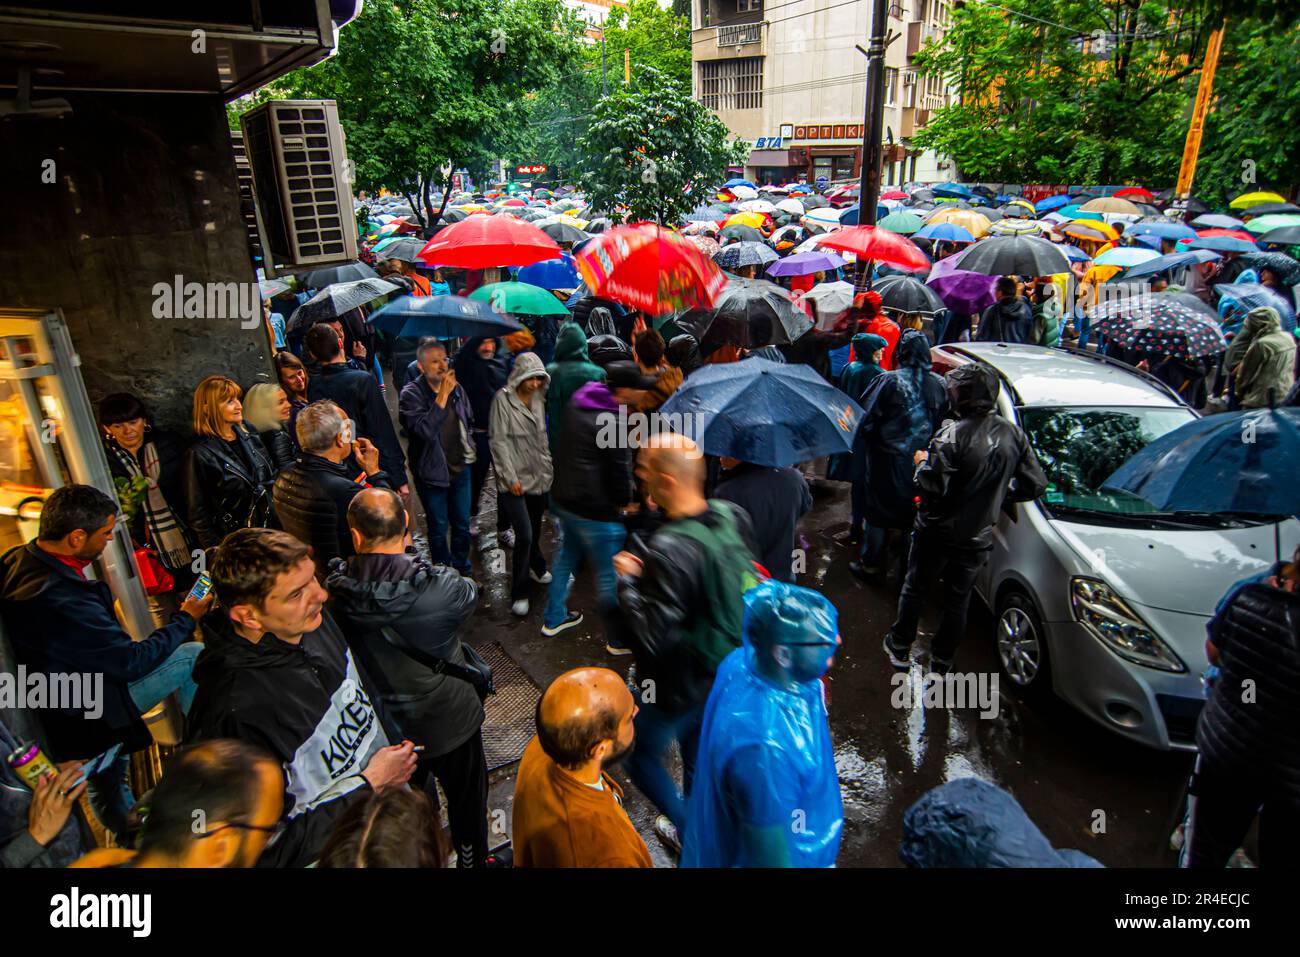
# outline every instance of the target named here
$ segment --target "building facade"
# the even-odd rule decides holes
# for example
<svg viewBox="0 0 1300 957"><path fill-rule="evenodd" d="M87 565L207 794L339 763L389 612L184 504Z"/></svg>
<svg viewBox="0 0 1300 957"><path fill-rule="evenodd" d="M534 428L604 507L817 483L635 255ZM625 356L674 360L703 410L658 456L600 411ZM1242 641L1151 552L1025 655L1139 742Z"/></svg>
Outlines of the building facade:
<svg viewBox="0 0 1300 957"><path fill-rule="evenodd" d="M695 97L715 112L735 135L753 144L744 174L758 183L806 180L847 180L860 177L867 62L857 45L865 47L871 34L872 0L695 0L692 12L693 90ZM911 181L941 181L954 179L954 166L947 158L912 147L912 138L935 110L956 100L944 78L920 73L912 63L927 38L941 36L948 18L949 0L896 0L888 6L888 32L895 36L886 51L883 182L889 186Z"/></svg>

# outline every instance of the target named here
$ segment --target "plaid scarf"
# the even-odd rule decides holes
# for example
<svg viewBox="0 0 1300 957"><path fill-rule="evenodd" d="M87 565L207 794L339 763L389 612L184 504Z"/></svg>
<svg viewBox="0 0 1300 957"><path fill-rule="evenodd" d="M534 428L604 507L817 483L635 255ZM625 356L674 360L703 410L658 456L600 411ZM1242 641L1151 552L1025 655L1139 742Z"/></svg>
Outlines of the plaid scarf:
<svg viewBox="0 0 1300 957"><path fill-rule="evenodd" d="M191 561L191 549L183 527L166 501L157 483L160 472L160 465L155 444L147 441L141 449L143 468L133 454L112 443L108 446L130 474L148 479L149 489L139 504L145 521L145 540L157 550L161 562L169 569L180 569L188 566Z"/></svg>

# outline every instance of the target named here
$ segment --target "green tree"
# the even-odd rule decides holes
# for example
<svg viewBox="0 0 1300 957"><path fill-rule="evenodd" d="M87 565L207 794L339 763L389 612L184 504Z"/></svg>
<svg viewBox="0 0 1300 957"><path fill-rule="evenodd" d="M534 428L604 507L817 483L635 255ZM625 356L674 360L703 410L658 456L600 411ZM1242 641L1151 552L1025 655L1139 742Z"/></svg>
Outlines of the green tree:
<svg viewBox="0 0 1300 957"><path fill-rule="evenodd" d="M728 129L705 107L651 66L637 66L630 86L617 85L593 107L590 126L578 145L582 160L582 181L595 208L611 210L620 204L628 208L631 219L672 223L692 210L708 185L720 181L728 164L740 161L749 152L746 143L731 139Z"/></svg>
<svg viewBox="0 0 1300 957"><path fill-rule="evenodd" d="M605 23L605 40L610 86L623 80L623 50L628 49L632 66L650 66L660 72L664 81L682 86L689 92L692 75L692 53L689 12L684 16L671 9L663 9L656 0L631 0L627 7L613 6ZM590 51L599 59L599 46Z"/></svg>

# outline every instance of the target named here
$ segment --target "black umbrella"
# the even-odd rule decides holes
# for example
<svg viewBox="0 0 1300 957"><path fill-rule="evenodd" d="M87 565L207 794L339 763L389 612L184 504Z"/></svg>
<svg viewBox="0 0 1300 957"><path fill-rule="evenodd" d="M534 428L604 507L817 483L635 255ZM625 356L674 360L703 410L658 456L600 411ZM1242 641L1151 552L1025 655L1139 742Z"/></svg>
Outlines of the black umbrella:
<svg viewBox="0 0 1300 957"><path fill-rule="evenodd" d="M441 221L445 223L457 223L467 218L470 214L466 210L454 208L449 208L444 210L441 217Z"/></svg>
<svg viewBox="0 0 1300 957"><path fill-rule="evenodd" d="M354 281L364 279L378 279L378 274L369 265L356 261L339 266L316 269L307 273L301 283L308 289L321 289L332 284Z"/></svg>
<svg viewBox="0 0 1300 957"><path fill-rule="evenodd" d="M913 201L926 202L932 202L936 199L936 195L932 189L923 188L923 189L914 190L909 196Z"/></svg>
<svg viewBox="0 0 1300 957"><path fill-rule="evenodd" d="M1287 285L1295 285L1300 282L1300 262L1284 253L1272 251L1249 253L1238 257L1234 262L1240 265L1242 269L1249 268L1257 271L1263 268L1269 269L1276 273L1280 281Z"/></svg>
<svg viewBox="0 0 1300 957"><path fill-rule="evenodd" d="M974 211L979 212L992 222L995 222L1003 218L1005 214L1001 210L983 205L973 207Z"/></svg>
<svg viewBox="0 0 1300 957"><path fill-rule="evenodd" d="M890 275L876 281L873 288L879 293L883 310L905 315L919 314L925 316L932 316L948 308L934 291L914 277L901 275Z"/></svg>
<svg viewBox="0 0 1300 957"><path fill-rule="evenodd" d="M959 269L990 275L1045 276L1070 272L1069 260L1058 246L1042 238L1026 236L1001 236L982 239L959 256Z"/></svg>
<svg viewBox="0 0 1300 957"><path fill-rule="evenodd" d="M419 258L418 253L427 243L425 239L406 238L395 241L385 246L375 254L378 259L393 259L408 263L423 264L423 260Z"/></svg>
<svg viewBox="0 0 1300 957"><path fill-rule="evenodd" d="M1286 226L1271 231L1260 236L1257 241L1261 243L1284 245L1300 245L1300 226Z"/></svg>
<svg viewBox="0 0 1300 957"><path fill-rule="evenodd" d="M1300 213L1300 206L1286 202L1280 203L1266 203L1253 205L1242 211L1253 217L1274 214L1281 214Z"/></svg>
<svg viewBox="0 0 1300 957"><path fill-rule="evenodd" d="M1217 319L1206 319L1201 310L1193 309L1163 292L1111 301L1090 310L1094 328L1124 347L1158 355L1173 356L1188 359L1216 355L1226 350L1227 344Z"/></svg>
<svg viewBox="0 0 1300 957"><path fill-rule="evenodd" d="M826 207L831 205L830 201L823 196L816 194L799 197L800 200L805 207L805 211L817 208Z"/></svg>
<svg viewBox="0 0 1300 957"><path fill-rule="evenodd" d="M557 222L539 227L542 231L558 243L577 243L590 238L590 234L568 223Z"/></svg>
<svg viewBox="0 0 1300 957"><path fill-rule="evenodd" d="M399 290L399 286L377 278L338 283L327 286L293 312L286 326L287 332L310 326L319 321L336 318L364 304Z"/></svg>
<svg viewBox="0 0 1300 957"><path fill-rule="evenodd" d="M1197 215L1210 212L1211 207L1203 201L1195 197L1190 197L1185 200L1175 200L1165 207L1166 215L1177 217L1184 217L1188 215Z"/></svg>
<svg viewBox="0 0 1300 957"><path fill-rule="evenodd" d="M762 242L766 239L759 230L753 227L737 223L724 227L720 234L722 238L744 241Z"/></svg>
<svg viewBox="0 0 1300 957"><path fill-rule="evenodd" d="M766 280L732 279L720 292L714 303L716 316L741 322L742 344L749 349L771 344L791 343L812 328L812 320L795 306L788 293L777 285Z"/></svg>
<svg viewBox="0 0 1300 957"><path fill-rule="evenodd" d="M400 338L419 338L425 336L444 338L468 336L502 336L524 328L514 318L498 313L486 302L449 295L419 297L402 297L384 306L371 317L371 324L376 328Z"/></svg>
<svg viewBox="0 0 1300 957"><path fill-rule="evenodd" d="M776 252L764 242L743 241L728 245L713 256L714 262L721 268L728 270L751 265L765 265L775 261L779 258Z"/></svg>

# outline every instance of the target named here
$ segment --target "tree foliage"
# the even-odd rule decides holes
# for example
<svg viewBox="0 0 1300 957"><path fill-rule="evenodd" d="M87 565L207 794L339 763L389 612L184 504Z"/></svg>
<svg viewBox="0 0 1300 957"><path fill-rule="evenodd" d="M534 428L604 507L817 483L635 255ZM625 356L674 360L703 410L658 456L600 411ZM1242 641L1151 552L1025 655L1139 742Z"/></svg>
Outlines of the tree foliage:
<svg viewBox="0 0 1300 957"><path fill-rule="evenodd" d="M594 207L610 210L620 204L627 207L633 220L653 220L665 224L679 219L696 206L706 186L722 180L727 164L740 161L748 151L746 143L732 140L726 127L705 107L651 66L636 67L631 85L612 87L610 95L599 100L593 109L590 126L579 142L583 184Z"/></svg>
<svg viewBox="0 0 1300 957"><path fill-rule="evenodd" d="M613 6L605 23L605 43L612 83L623 79L623 49L629 50L631 63L635 66L649 66L659 71L664 81L671 82L690 92L692 75L692 55L690 17L679 14L672 9L663 9L656 0L631 0L627 7ZM592 52L599 58L598 45Z"/></svg>

